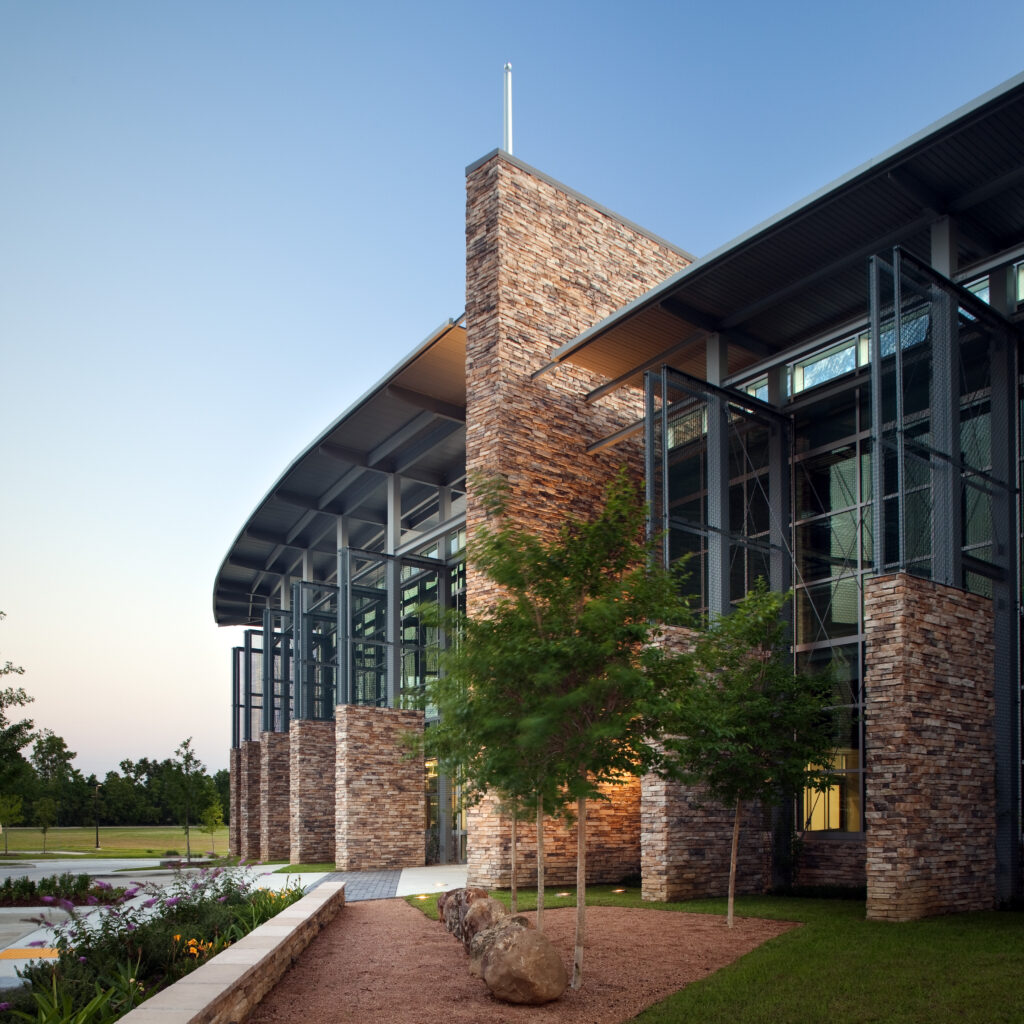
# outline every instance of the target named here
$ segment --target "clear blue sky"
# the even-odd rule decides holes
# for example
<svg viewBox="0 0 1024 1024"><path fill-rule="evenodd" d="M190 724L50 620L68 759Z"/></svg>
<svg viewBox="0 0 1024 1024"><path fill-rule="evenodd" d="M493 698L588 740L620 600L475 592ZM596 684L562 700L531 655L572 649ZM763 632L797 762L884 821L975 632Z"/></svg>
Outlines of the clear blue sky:
<svg viewBox="0 0 1024 1024"><path fill-rule="evenodd" d="M305 444L438 324L464 305L464 167L501 143L502 65L514 64L515 155L695 254L704 254L1023 69L1024 6L1007 0L798 3L463 3L193 2L189 0L0 0L0 610L0 657L24 665L36 722L65 736L83 770L103 773L123 757L166 757L189 734L211 770L226 765L229 742L229 649L238 636L213 626L210 590L222 557L253 507Z"/></svg>

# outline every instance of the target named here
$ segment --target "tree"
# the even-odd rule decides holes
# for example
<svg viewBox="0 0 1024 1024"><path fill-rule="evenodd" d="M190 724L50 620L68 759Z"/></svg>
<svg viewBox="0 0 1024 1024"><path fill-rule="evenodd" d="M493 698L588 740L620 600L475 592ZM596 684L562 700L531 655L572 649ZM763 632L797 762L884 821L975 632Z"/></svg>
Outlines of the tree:
<svg viewBox="0 0 1024 1024"><path fill-rule="evenodd" d="M48 796L35 800L34 811L35 822L42 832L43 836L43 852L46 852L46 838L48 830L55 825L57 818L57 806L55 800Z"/></svg>
<svg viewBox="0 0 1024 1024"><path fill-rule="evenodd" d="M21 795L0 795L0 828L6 829L21 822L23 818L23 803ZM8 833L4 830L4 855L8 854Z"/></svg>
<svg viewBox="0 0 1024 1024"><path fill-rule="evenodd" d="M72 762L78 753L69 750L65 740L49 729L45 729L35 737L30 758L31 764L35 770L44 794L52 797L58 813L64 804L69 786L75 774Z"/></svg>
<svg viewBox="0 0 1024 1024"><path fill-rule="evenodd" d="M607 488L603 507L590 519L569 519L549 541L535 536L504 517L504 488L499 482L473 481L488 517L469 546L468 561L497 586L497 594L481 618L460 617L457 649L446 666L448 677L428 689L428 698L441 712L441 730L433 740L449 765L462 757L461 780L481 790L497 789L500 794L555 811L575 804L578 832L576 950L572 985L582 984L582 954L585 931L586 877L586 800L599 795L599 786L645 769L657 756L650 739L663 693L686 675L686 656L659 642L661 624L688 623L689 614L672 574L662 568L646 529L645 509L638 490L623 469Z"/></svg>
<svg viewBox="0 0 1024 1024"><path fill-rule="evenodd" d="M6 687L0 691L0 785L6 790L11 788L19 776L24 776L27 765L20 751L32 742L34 723L30 718L13 721L9 713L10 709L24 706L35 700L21 687ZM6 660L0 667L0 677L24 674L24 668ZM0 621L7 616L0 611Z"/></svg>
<svg viewBox="0 0 1024 1024"><path fill-rule="evenodd" d="M206 788L207 778L205 774L205 767L192 748L192 737L187 737L175 751L175 758L173 762L177 777L177 804L183 816L183 825L186 838L187 861L191 859L190 838L191 815L199 804L199 798Z"/></svg>
<svg viewBox="0 0 1024 1024"><path fill-rule="evenodd" d="M794 673L781 610L791 595L770 592L761 578L730 614L715 620L696 640L694 654L698 672L691 685L681 690L674 708L665 714L666 748L671 758L663 768L688 783L704 783L711 798L734 810L728 891L727 924L732 928L738 846L743 802L755 801L774 806L808 788L826 789L831 782L830 765L835 750L827 709L834 701L829 673Z"/></svg>
<svg viewBox="0 0 1024 1024"><path fill-rule="evenodd" d="M201 817L201 831L210 836L211 849L215 854L215 834L224 824L223 810L219 798L215 798L204 810Z"/></svg>

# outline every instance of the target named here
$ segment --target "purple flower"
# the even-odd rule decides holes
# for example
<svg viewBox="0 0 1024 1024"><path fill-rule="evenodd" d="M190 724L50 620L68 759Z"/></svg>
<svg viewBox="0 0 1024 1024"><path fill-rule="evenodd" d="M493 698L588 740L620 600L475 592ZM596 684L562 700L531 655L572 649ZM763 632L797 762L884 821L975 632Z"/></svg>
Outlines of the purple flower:
<svg viewBox="0 0 1024 1024"><path fill-rule="evenodd" d="M87 958L85 956L81 956L78 958L78 962L83 963L87 962Z"/></svg>
<svg viewBox="0 0 1024 1024"><path fill-rule="evenodd" d="M180 901L180 897L172 897L164 900L164 905L168 907L172 907Z"/></svg>
<svg viewBox="0 0 1024 1024"><path fill-rule="evenodd" d="M28 943L28 947L33 948L40 948L45 946L45 941L38 940Z"/></svg>
<svg viewBox="0 0 1024 1024"><path fill-rule="evenodd" d="M11 1008L11 1004L8 1002L0 1002L0 1012L6 1011Z"/></svg>
<svg viewBox="0 0 1024 1024"><path fill-rule="evenodd" d="M90 905L96 905L100 902L97 897L93 895L89 895L87 898L87 903Z"/></svg>
<svg viewBox="0 0 1024 1024"><path fill-rule="evenodd" d="M51 904L55 902L55 898L47 895L41 897L41 901L48 904Z"/></svg>
<svg viewBox="0 0 1024 1024"><path fill-rule="evenodd" d="M124 899L130 899L137 895L139 891L139 887L135 887L128 890L124 893Z"/></svg>
<svg viewBox="0 0 1024 1024"><path fill-rule="evenodd" d="M218 899L218 902L222 903L226 902L228 897L227 896L223 896Z"/></svg>
<svg viewBox="0 0 1024 1024"><path fill-rule="evenodd" d="M111 889L112 887L110 884L98 879L93 882L95 887L102 890Z"/></svg>
<svg viewBox="0 0 1024 1024"><path fill-rule="evenodd" d="M142 907L146 908L150 908L159 902L159 897L154 897L143 902Z"/></svg>
<svg viewBox="0 0 1024 1024"><path fill-rule="evenodd" d="M130 932L135 930L137 926L133 922L129 921L130 922L126 922L126 930Z"/></svg>
<svg viewBox="0 0 1024 1024"><path fill-rule="evenodd" d="M62 908L69 912L73 912L75 910L75 906L70 900L64 899L60 899L59 904Z"/></svg>

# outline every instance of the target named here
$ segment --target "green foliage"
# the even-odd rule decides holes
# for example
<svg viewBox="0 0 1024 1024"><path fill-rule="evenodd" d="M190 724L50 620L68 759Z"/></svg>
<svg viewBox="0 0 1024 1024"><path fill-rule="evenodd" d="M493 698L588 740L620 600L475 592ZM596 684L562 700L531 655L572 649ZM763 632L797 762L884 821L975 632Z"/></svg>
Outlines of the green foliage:
<svg viewBox="0 0 1024 1024"><path fill-rule="evenodd" d="M46 851L46 838L48 830L55 825L57 818L57 808L56 801L51 797L46 796L39 799L35 802L34 809L35 822L43 834L43 851Z"/></svg>
<svg viewBox="0 0 1024 1024"><path fill-rule="evenodd" d="M663 725L669 737L664 742L668 756L660 768L689 782L703 784L711 797L735 811L729 882L728 924L732 926L738 839L743 801L758 801L767 806L795 797L804 787L824 789L830 784L834 743L827 710L833 699L830 674L797 673L793 669L782 608L791 595L770 592L761 578L729 614L714 621L697 637L694 654L697 673L666 712Z"/></svg>
<svg viewBox="0 0 1024 1024"><path fill-rule="evenodd" d="M63 873L33 881L26 876L16 878L6 877L0 885L0 906L37 905L41 902L46 903L67 900L79 905L87 903L93 905L118 901L124 892L124 888L112 888L106 885L94 884L88 874Z"/></svg>
<svg viewBox="0 0 1024 1024"><path fill-rule="evenodd" d="M445 657L442 677L428 687L427 702L439 708L441 721L426 732L426 748L474 799L492 789L526 811L540 798L553 810L597 793L599 784L644 767L654 757L649 738L663 690L676 682L682 659L655 643L663 625L688 622L688 613L671 574L660 569L646 534L645 511L637 489L622 470L606 491L604 506L591 520L570 519L550 541L537 537L504 517L505 487L499 480L478 480L473 483L488 515L468 549L469 564L498 586L497 595L481 616L450 614L442 623L459 640Z"/></svg>
<svg viewBox="0 0 1024 1024"><path fill-rule="evenodd" d="M215 852L215 835L224 825L223 810L219 799L215 798L204 810L201 817L201 831L210 836L211 852Z"/></svg>
<svg viewBox="0 0 1024 1024"><path fill-rule="evenodd" d="M256 880L244 871L218 869L179 875L172 887L139 887L123 892L110 906L87 917L70 904L61 904L71 917L55 928L57 959L32 962L18 974L29 983L36 999L53 991L65 1007L69 1005L74 1013L85 1012L98 992L103 991L120 1014L154 992L188 973L216 953L303 896L301 889L293 887L277 894L256 888ZM142 892L151 896L141 904L134 898Z"/></svg>
<svg viewBox="0 0 1024 1024"><path fill-rule="evenodd" d="M202 805L202 799L210 796L211 782L205 771L205 767L199 759L192 746L192 737L187 737L175 751L175 758L173 762L175 773L172 798L180 813L186 840L186 857L191 860L190 830L197 808Z"/></svg>
<svg viewBox="0 0 1024 1024"><path fill-rule="evenodd" d="M664 727L671 737L664 742L672 756L667 767L687 781L704 783L712 797L729 807L741 800L758 800L771 805L791 797L805 787L827 788L830 781L829 765L834 749L827 708L833 701L831 678L827 673L798 673L793 670L782 609L790 595L770 592L761 578L730 614L716 620L697 638L694 655L699 672L665 716Z"/></svg>

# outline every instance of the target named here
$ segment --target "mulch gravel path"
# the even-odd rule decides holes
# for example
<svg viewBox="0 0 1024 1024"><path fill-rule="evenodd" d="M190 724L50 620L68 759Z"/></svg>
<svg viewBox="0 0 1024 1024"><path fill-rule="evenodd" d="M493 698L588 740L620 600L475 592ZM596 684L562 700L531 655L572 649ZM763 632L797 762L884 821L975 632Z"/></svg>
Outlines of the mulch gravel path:
<svg viewBox="0 0 1024 1024"><path fill-rule="evenodd" d="M483 982L469 975L463 947L445 929L399 898L348 904L316 938L248 1020L253 1024L324 1024L345 1021L378 1024L521 1024L538 1020L560 1024L620 1024L690 982L706 976L797 924L739 917L730 931L721 917L654 910L588 907L583 986L579 992L567 991L560 1000L538 1007L513 1006L493 1000ZM574 938L575 908L545 910L545 933L563 954L570 976Z"/></svg>

